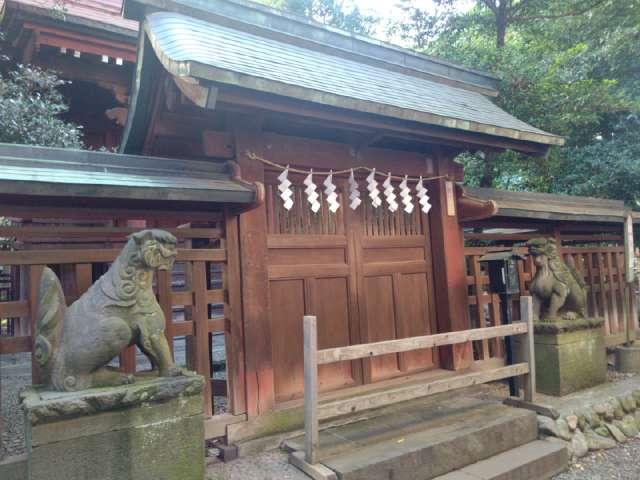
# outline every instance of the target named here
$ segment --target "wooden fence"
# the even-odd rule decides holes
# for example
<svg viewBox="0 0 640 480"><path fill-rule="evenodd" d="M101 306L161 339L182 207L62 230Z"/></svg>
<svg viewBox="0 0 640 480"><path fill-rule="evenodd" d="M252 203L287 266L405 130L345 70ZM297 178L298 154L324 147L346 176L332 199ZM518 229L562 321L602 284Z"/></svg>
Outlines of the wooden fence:
<svg viewBox="0 0 640 480"><path fill-rule="evenodd" d="M636 284L627 282L627 275L625 271L625 246L564 246L559 250L565 262L573 264L582 275L587 286L587 311L589 315L604 317L605 340L608 347L619 345L635 338L640 328L638 321L637 289ZM468 302L472 327L500 326L502 322L499 295L489 291L489 279L487 273L479 260L486 253L505 250L505 246L492 246L488 247L466 247L467 281L469 292ZM474 343L474 360L481 362L496 362L503 358L504 349L500 339L485 339ZM518 270L521 295L528 295L528 287L535 273L535 266L530 255L524 260L518 260ZM528 253L526 247L517 247L516 252L524 254ZM514 305L513 311L517 313L518 298L511 298Z"/></svg>
<svg viewBox="0 0 640 480"><path fill-rule="evenodd" d="M174 271L158 271L154 286L159 303L166 316L166 335L172 348L176 337L185 337L187 367L195 370L209 380L205 384L205 412L208 417L215 413L213 396L228 397L228 411L243 414L245 407L244 376L242 357L243 339L239 316L239 262L237 252L237 224L234 218L218 224L223 228L166 228L180 240ZM0 353L32 352L34 326L38 297L38 287L42 270L47 265L60 275L68 304L81 296L116 257L125 241L127 235L141 228L95 227L26 227L0 227L0 237L12 237L37 243L45 237L57 247L31 250L0 251L0 264L5 272L18 269L22 278L17 298L0 300L0 319L11 320L14 335L0 337ZM212 337L213 333L225 333L227 380L214 380L212 362ZM120 368L129 374L136 371L136 350L130 346L120 357ZM32 359L32 374L34 383L38 382L38 367ZM85 248L88 241L111 248ZM84 247L73 246L73 238L82 238Z"/></svg>
<svg viewBox="0 0 640 480"><path fill-rule="evenodd" d="M525 401L532 402L535 391L535 365L533 341L532 297L522 297L521 304L523 320L513 324L392 340L318 350L317 331L317 321L315 316L305 316L303 320L304 344L304 452L294 452L290 458L292 463L314 478L335 478L335 474L319 463L319 420L327 419L465 387L513 377L521 377ZM520 349L515 356L520 363L461 374L453 374L449 377L425 383L407 384L394 389L370 393L359 396L319 403L318 366L326 364L423 349L505 337L506 336L525 336L525 340L518 343Z"/></svg>

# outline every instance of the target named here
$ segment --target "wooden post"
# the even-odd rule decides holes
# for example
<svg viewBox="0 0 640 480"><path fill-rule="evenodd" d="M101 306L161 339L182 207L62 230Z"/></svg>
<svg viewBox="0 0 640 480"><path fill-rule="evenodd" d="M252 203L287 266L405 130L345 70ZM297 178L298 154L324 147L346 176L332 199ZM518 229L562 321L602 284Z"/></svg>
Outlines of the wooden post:
<svg viewBox="0 0 640 480"><path fill-rule="evenodd" d="M627 340L628 343L634 342L636 338L636 327L637 315L635 287L635 274L633 222L631 214L628 214L625 220L624 229L624 252L625 274L625 285L624 296L625 308Z"/></svg>
<svg viewBox="0 0 640 480"><path fill-rule="evenodd" d="M30 265L28 272L28 296L30 320L31 353L35 351L36 330L37 324L39 287L43 270L46 266L42 265ZM39 367L36 360L35 355L32 355L32 383L35 385L40 383L40 376Z"/></svg>
<svg viewBox="0 0 640 480"><path fill-rule="evenodd" d="M239 218L239 236L240 268L242 292L242 312L245 347L246 409L249 419L271 410L275 404L275 389L273 369L268 264L266 206L262 204L251 210L241 214ZM243 180L264 182L264 165L249 158L246 154L248 149L261 154L260 118L240 115L232 118L235 140L236 158L241 170Z"/></svg>
<svg viewBox="0 0 640 480"><path fill-rule="evenodd" d="M193 277L191 286L193 297L192 317L195 339L195 359L196 371L205 378L204 392L203 390L205 405L205 418L215 414L212 395L210 367L211 369L211 359L209 335L208 320L208 306L206 298L207 285L206 284L206 263L202 261L193 262Z"/></svg>
<svg viewBox="0 0 640 480"><path fill-rule="evenodd" d="M536 387L536 376L535 355L534 336L533 313L533 300L531 296L520 296L520 308L521 320L527 324L528 330L524 341L521 345L522 357L520 361L529 363L529 373L525 375L523 380L524 400L527 402L532 402L535 395Z"/></svg>
<svg viewBox="0 0 640 480"><path fill-rule="evenodd" d="M312 465L317 463L319 441L318 424L318 414L317 410L318 402L318 376L317 353L317 324L316 317L308 315L303 317L304 343L304 419L305 437L304 441L305 451L305 461Z"/></svg>
<svg viewBox="0 0 640 480"><path fill-rule="evenodd" d="M463 234L455 210L455 198L451 199L451 187L447 188L447 183L452 184L442 179L428 182L429 193L433 207L429 214L433 260L434 283L436 302L438 333L469 329L469 320L466 271ZM438 348L442 369L462 370L470 367L473 361L473 356L471 343L467 343Z"/></svg>

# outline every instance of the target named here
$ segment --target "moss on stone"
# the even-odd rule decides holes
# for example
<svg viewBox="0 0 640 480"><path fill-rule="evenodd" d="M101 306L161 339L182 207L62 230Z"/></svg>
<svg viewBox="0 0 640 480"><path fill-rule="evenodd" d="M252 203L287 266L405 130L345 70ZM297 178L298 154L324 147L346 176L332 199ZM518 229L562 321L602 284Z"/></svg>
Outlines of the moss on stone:
<svg viewBox="0 0 640 480"><path fill-rule="evenodd" d="M556 318L543 321L538 321L534 323L534 332L537 334L556 334L584 330L588 330L598 328L604 326L604 319L597 317L591 317L587 318L568 319L560 318Z"/></svg>

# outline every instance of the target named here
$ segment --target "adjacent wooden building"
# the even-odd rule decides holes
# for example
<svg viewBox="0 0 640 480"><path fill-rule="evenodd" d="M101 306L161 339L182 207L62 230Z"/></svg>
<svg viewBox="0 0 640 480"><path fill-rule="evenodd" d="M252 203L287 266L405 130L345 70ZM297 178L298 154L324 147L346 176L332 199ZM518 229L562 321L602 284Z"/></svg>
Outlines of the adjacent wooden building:
<svg viewBox="0 0 640 480"><path fill-rule="evenodd" d="M56 71L61 78L71 83L60 88L70 108L63 118L82 126L85 145L90 148L116 149L121 141L123 124L126 120L126 107L129 99L130 87L135 68L138 27L137 22L122 18L122 0L0 0L0 29L3 33L2 54L9 56L13 63L29 64Z"/></svg>

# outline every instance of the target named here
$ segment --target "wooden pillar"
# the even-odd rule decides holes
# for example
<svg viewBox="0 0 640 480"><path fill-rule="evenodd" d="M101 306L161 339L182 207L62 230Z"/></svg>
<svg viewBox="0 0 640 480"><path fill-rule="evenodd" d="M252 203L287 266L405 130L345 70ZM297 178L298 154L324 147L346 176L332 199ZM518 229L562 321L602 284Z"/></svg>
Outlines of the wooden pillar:
<svg viewBox="0 0 640 480"><path fill-rule="evenodd" d="M430 213L431 239L434 275L434 286L436 301L438 332L465 330L470 328L468 308L467 283L462 229L458 221L455 197L455 183L445 179L437 179L428 183L429 195L433 206ZM440 363L442 368L458 370L470 367L473 359L471 342L439 348Z"/></svg>
<svg viewBox="0 0 640 480"><path fill-rule="evenodd" d="M268 255L267 244L266 206L262 205L241 214L239 220L240 269L242 289L242 313L245 343L246 407L248 417L254 417L272 409L275 401L269 300L267 260ZM247 150L260 154L261 138L259 123L256 119L238 115L233 118L233 129L235 140L236 159L239 165L243 180L253 182L264 182L264 167L262 163L249 159L246 155Z"/></svg>

